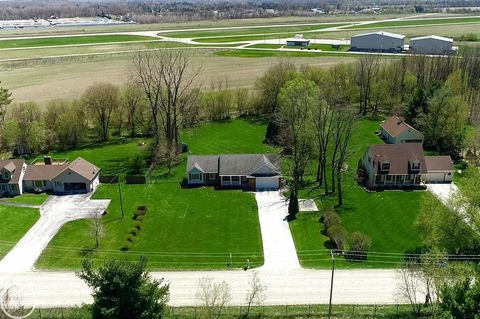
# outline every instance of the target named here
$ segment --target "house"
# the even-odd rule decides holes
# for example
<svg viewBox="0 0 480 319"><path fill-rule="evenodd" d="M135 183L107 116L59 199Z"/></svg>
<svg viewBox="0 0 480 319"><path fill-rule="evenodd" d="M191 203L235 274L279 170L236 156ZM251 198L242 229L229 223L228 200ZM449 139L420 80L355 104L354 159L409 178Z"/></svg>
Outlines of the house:
<svg viewBox="0 0 480 319"><path fill-rule="evenodd" d="M432 36L427 36L412 38L409 43L409 48L412 53L426 54L439 55L447 55L453 53L453 39L439 36L431 35Z"/></svg>
<svg viewBox="0 0 480 319"><path fill-rule="evenodd" d="M280 165L279 156L268 154L235 154L233 155L217 155L195 156L189 156L187 162L187 183L191 186L199 185L212 186L224 188L241 188L251 190L263 190L270 189L274 190L279 189L281 180Z"/></svg>
<svg viewBox="0 0 480 319"><path fill-rule="evenodd" d="M404 42L405 36L403 35L387 32L380 31L378 32L373 32L351 36L351 51L383 52L399 52L403 50L404 46Z"/></svg>
<svg viewBox="0 0 480 319"><path fill-rule="evenodd" d="M401 144L379 144L371 145L365 154L362 161L362 165L365 172L365 185L369 188L392 188L415 187L421 187L423 183L427 170L422 144L418 143L405 143Z"/></svg>
<svg viewBox="0 0 480 319"><path fill-rule="evenodd" d="M23 193L23 185L21 182L25 172L26 168L26 162L22 159L14 159L12 160L0 160L0 197L11 196L15 196Z"/></svg>
<svg viewBox="0 0 480 319"><path fill-rule="evenodd" d="M364 180L365 186L372 189L379 188L419 188L423 187L425 183L447 183L452 182L454 169L452 160L450 156L424 156L424 152L422 144L418 143L402 143L400 144L386 144L370 145L361 162L364 173Z"/></svg>
<svg viewBox="0 0 480 319"><path fill-rule="evenodd" d="M383 121L380 125L380 131L382 138L386 142L391 144L404 143L423 143L424 139L423 133L419 131L407 123L405 121L403 117L393 116Z"/></svg>
<svg viewBox="0 0 480 319"><path fill-rule="evenodd" d="M310 45L310 40L305 39L302 34L299 34L294 37L286 40L286 45L289 46L293 46L308 47L309 43Z"/></svg>
<svg viewBox="0 0 480 319"><path fill-rule="evenodd" d="M14 196L26 193L34 193L46 192L60 194L71 194L86 193L94 191L99 183L99 173L100 169L82 158L78 158L74 161L70 163L66 162L56 162L52 161L51 157L46 157L42 163L36 161L31 164L26 164L24 160L4 160L0 161L2 177L0 180L0 197L9 196Z"/></svg>
<svg viewBox="0 0 480 319"><path fill-rule="evenodd" d="M425 180L428 183L449 183L453 181L454 169L452 158L449 156L425 156L425 160L427 167L427 174Z"/></svg>

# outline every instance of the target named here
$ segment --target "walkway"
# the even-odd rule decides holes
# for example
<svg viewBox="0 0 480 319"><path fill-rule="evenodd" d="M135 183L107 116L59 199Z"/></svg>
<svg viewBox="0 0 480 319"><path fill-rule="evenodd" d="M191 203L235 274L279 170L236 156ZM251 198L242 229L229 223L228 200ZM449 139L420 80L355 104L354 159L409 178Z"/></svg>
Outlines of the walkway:
<svg viewBox="0 0 480 319"><path fill-rule="evenodd" d="M79 219L90 218L96 214L100 214L104 212L108 206L110 200L90 200L91 193L82 195L52 196L40 207L40 218L35 224L0 262L0 273L15 273L24 272L32 270L36 261L40 256L42 252L65 223Z"/></svg>

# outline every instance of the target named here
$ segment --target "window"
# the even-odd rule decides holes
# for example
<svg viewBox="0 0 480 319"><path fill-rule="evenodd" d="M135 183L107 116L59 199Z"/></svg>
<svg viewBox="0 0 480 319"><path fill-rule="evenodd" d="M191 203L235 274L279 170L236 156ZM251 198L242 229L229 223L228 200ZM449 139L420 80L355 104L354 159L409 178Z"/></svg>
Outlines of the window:
<svg viewBox="0 0 480 319"><path fill-rule="evenodd" d="M16 189L15 185L11 184L10 186L10 190L15 191Z"/></svg>
<svg viewBox="0 0 480 319"><path fill-rule="evenodd" d="M35 181L34 184L36 188L40 188L43 187L43 181Z"/></svg>
<svg viewBox="0 0 480 319"><path fill-rule="evenodd" d="M201 175L197 173L193 173L191 174L190 175L190 179L193 180L201 180Z"/></svg>
<svg viewBox="0 0 480 319"><path fill-rule="evenodd" d="M60 187L62 184L59 180L58 182L57 180L56 185Z"/></svg>
<svg viewBox="0 0 480 319"><path fill-rule="evenodd" d="M382 162L381 166L381 170L384 171L388 171L390 168L390 162Z"/></svg>
<svg viewBox="0 0 480 319"><path fill-rule="evenodd" d="M380 175L375 175L375 183L381 183L381 180L382 176Z"/></svg>
<svg viewBox="0 0 480 319"><path fill-rule="evenodd" d="M411 165L411 169L414 170L419 170L420 168L421 163L418 161L414 162L412 162Z"/></svg>
<svg viewBox="0 0 480 319"><path fill-rule="evenodd" d="M393 175L386 175L386 182L390 182L393 181Z"/></svg>
<svg viewBox="0 0 480 319"><path fill-rule="evenodd" d="M230 180L230 176L222 176L222 182L229 182Z"/></svg>
<svg viewBox="0 0 480 319"><path fill-rule="evenodd" d="M240 181L240 177L238 176L232 176L232 182L234 182L238 183Z"/></svg>
<svg viewBox="0 0 480 319"><path fill-rule="evenodd" d="M208 175L208 179L211 180L215 180L216 176L215 175L217 174L213 173L209 173Z"/></svg>
<svg viewBox="0 0 480 319"><path fill-rule="evenodd" d="M4 173L4 178L8 180L9 178L9 173L7 172Z"/></svg>
<svg viewBox="0 0 480 319"><path fill-rule="evenodd" d="M2 185L2 191L6 191L6 185Z"/></svg>

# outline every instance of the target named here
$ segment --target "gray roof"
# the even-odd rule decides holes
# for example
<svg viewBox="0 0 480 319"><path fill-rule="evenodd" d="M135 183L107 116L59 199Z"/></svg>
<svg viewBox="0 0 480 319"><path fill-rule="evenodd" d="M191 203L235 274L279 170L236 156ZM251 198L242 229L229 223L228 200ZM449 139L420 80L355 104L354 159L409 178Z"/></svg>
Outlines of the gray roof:
<svg viewBox="0 0 480 319"><path fill-rule="evenodd" d="M10 180L4 180L2 175L1 177L0 175L0 183L17 184L19 183L20 176L22 172L22 168L25 163L26 162L22 159L14 159L10 160L0 160L0 170L5 169L12 173L13 171L13 173Z"/></svg>
<svg viewBox="0 0 480 319"><path fill-rule="evenodd" d="M416 41L418 40L433 39L448 42L454 43L453 42L453 40L454 39L445 37L433 35L427 35L429 36L424 36L412 38L411 37L410 41Z"/></svg>
<svg viewBox="0 0 480 319"><path fill-rule="evenodd" d="M187 171L188 172L195 167L205 173L217 173L220 175L235 175L244 176L255 175L255 171L263 166L269 167L274 174L280 174L280 162L278 156L270 154L230 154L226 155L188 156Z"/></svg>
<svg viewBox="0 0 480 319"><path fill-rule="evenodd" d="M363 34L353 35L352 38L356 37L360 37L372 35L377 35L390 37L394 38L403 39L405 38L405 35L398 34L389 32L382 31L378 31L376 32L365 33Z"/></svg>

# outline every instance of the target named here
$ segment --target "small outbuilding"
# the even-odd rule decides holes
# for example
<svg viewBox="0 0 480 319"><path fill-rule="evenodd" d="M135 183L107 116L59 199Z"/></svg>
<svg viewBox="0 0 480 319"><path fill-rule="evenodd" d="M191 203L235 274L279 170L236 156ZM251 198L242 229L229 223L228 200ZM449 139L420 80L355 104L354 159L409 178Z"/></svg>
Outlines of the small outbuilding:
<svg viewBox="0 0 480 319"><path fill-rule="evenodd" d="M288 46L293 46L308 47L309 43L310 45L310 40L304 38L303 35L296 35L296 36L290 39L287 39L286 44Z"/></svg>
<svg viewBox="0 0 480 319"><path fill-rule="evenodd" d="M351 37L351 50L354 51L377 52L399 52L403 50L404 46L404 42L405 36L403 35L387 32L380 31L378 32L374 32L362 34L355 35Z"/></svg>
<svg viewBox="0 0 480 319"><path fill-rule="evenodd" d="M381 122L380 127L380 133L383 140L387 143L393 144L402 143L423 143L424 139L423 133L419 131L415 128L407 123L403 117L399 117L394 115L387 119Z"/></svg>
<svg viewBox="0 0 480 319"><path fill-rule="evenodd" d="M424 180L428 183L451 183L453 180L454 171L454 167L452 159L450 156L425 156L425 160L427 168L427 173Z"/></svg>
<svg viewBox="0 0 480 319"><path fill-rule="evenodd" d="M426 54L443 55L447 55L453 53L453 39L434 35L426 36L412 38L409 44L409 48L412 53Z"/></svg>

